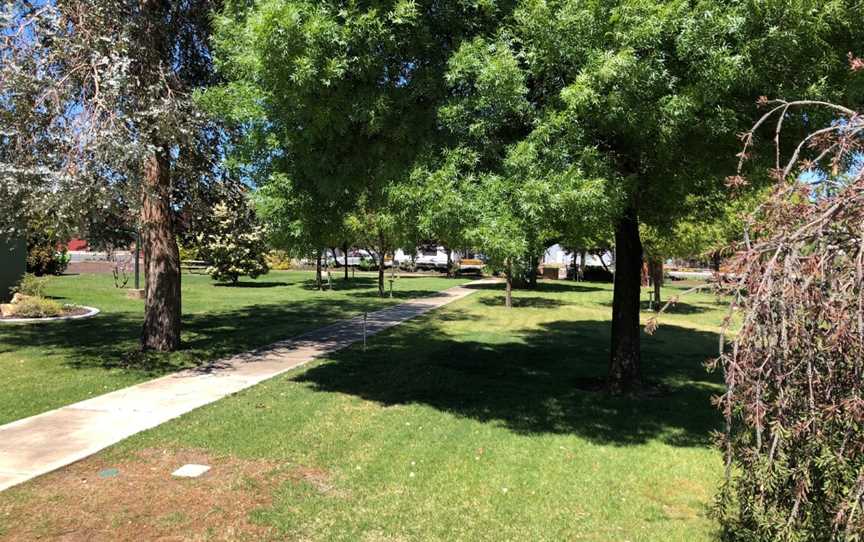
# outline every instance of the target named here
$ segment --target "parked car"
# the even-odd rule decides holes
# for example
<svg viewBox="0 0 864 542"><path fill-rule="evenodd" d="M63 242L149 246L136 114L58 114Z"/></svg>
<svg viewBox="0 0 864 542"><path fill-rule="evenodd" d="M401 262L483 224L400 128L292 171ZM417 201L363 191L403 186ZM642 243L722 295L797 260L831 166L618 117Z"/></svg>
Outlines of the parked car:
<svg viewBox="0 0 864 542"><path fill-rule="evenodd" d="M416 269L435 270L442 270L446 271L448 259L446 251L443 246L427 246L419 248L415 262Z"/></svg>

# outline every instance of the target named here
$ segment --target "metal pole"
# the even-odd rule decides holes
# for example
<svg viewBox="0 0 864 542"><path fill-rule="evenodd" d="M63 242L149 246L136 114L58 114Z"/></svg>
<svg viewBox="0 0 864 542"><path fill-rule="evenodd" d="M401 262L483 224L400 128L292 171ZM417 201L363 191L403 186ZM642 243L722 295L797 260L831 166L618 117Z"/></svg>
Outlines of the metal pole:
<svg viewBox="0 0 864 542"><path fill-rule="evenodd" d="M140 266L139 262L140 258L140 247L141 243L140 228L135 230L136 236L135 259L134 265L135 273L135 288L136 290L140 289Z"/></svg>

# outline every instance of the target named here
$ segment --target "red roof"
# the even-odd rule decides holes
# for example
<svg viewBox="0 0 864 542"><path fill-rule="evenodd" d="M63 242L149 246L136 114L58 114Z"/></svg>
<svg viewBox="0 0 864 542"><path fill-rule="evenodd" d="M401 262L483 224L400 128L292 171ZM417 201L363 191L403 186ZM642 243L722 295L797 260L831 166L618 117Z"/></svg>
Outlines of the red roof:
<svg viewBox="0 0 864 542"><path fill-rule="evenodd" d="M80 239L74 238L68 242L67 249L70 251L79 251L86 250L88 246L87 241Z"/></svg>

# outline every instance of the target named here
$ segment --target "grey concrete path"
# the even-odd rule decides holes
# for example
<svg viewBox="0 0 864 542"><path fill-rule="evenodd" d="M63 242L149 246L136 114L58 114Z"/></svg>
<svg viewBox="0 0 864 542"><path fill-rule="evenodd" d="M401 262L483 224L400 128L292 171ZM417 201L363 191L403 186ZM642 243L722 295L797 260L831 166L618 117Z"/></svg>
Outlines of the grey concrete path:
<svg viewBox="0 0 864 542"><path fill-rule="evenodd" d="M0 426L0 491L85 458L128 437L283 373L317 358L363 340L363 316L324 327L292 339L278 342L263 348L211 363L206 366L173 374ZM432 310L467 296L476 291L465 286L492 281L477 281L468 285L451 288L431 297L413 300L368 314L367 335L372 335Z"/></svg>

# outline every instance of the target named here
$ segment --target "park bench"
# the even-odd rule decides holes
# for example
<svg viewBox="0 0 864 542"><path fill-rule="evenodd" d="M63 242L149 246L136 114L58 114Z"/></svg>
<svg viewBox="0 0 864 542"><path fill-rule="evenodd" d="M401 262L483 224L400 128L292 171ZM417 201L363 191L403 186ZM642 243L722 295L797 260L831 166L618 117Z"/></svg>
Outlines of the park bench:
<svg viewBox="0 0 864 542"><path fill-rule="evenodd" d="M211 265L207 262L202 260L181 260L181 270L186 271L193 274L205 274L207 269Z"/></svg>
<svg viewBox="0 0 864 542"><path fill-rule="evenodd" d="M485 264L482 260L478 259L473 259L463 258L459 263L458 272L461 274L482 274L483 269Z"/></svg>

